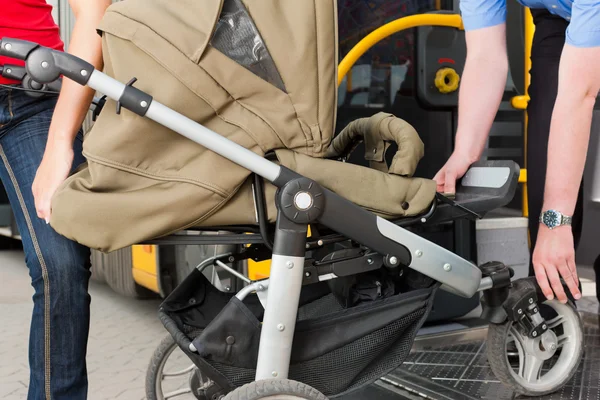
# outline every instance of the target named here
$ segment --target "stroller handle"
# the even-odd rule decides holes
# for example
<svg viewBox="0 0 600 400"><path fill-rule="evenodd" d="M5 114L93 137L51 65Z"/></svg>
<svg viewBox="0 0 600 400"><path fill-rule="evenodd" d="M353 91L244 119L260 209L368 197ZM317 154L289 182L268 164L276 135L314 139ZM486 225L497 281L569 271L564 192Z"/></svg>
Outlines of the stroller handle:
<svg viewBox="0 0 600 400"><path fill-rule="evenodd" d="M66 76L71 79L82 85L86 85L94 68L91 64L70 54L53 50L32 42L4 37L0 41L0 55L7 57L25 61L27 73L36 81L43 84L48 84L57 80L62 75Z"/></svg>
<svg viewBox="0 0 600 400"><path fill-rule="evenodd" d="M57 94L60 92L62 85L62 79L60 78L47 84L43 84L33 80L28 74L25 67L16 65L6 64L4 66L0 66L0 76L9 79L21 82L21 86L27 95L34 97L40 97L46 94Z"/></svg>

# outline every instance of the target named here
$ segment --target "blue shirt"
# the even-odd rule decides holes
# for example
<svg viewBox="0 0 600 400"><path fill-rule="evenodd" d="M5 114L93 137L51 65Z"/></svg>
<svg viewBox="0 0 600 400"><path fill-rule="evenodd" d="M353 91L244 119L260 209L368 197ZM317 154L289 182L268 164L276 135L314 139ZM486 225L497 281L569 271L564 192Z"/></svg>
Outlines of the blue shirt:
<svg viewBox="0 0 600 400"><path fill-rule="evenodd" d="M545 8L551 13L559 16L570 22L569 23L566 33L566 43L576 47L593 47L600 46L600 0L517 0L521 5L534 9ZM506 21L506 0L460 0L460 7L464 26L466 31L499 25Z"/></svg>

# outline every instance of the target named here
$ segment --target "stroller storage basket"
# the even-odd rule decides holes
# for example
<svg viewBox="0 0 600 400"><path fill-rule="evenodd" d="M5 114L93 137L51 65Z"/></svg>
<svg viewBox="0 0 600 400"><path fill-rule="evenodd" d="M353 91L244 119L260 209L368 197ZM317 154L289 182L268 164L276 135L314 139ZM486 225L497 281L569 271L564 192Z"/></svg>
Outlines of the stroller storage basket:
<svg viewBox="0 0 600 400"><path fill-rule="evenodd" d="M409 353L417 332L427 318L438 285L363 303L351 308L344 308L324 283L304 287L299 310L292 350L289 378L308 384L331 398L353 391L371 383L401 365ZM199 271L194 271L165 301L161 308L161 319L184 351L205 374L227 391L253 381L255 377L263 310L256 296L252 294L242 302L232 295L220 292ZM197 354L189 351L190 342L198 350Z"/></svg>

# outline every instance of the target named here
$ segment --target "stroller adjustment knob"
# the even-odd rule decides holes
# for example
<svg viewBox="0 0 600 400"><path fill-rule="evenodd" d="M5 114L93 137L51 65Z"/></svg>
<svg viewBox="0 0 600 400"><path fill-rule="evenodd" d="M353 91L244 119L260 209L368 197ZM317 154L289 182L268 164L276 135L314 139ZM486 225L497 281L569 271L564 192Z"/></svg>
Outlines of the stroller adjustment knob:
<svg viewBox="0 0 600 400"><path fill-rule="evenodd" d="M305 192L298 192L295 197L294 200L294 204L297 209L301 210L305 210L309 209L312 205L313 201L312 197L309 193Z"/></svg>
<svg viewBox="0 0 600 400"><path fill-rule="evenodd" d="M282 212L289 220L299 224L308 223L315 221L321 216L325 206L325 198L323 190L319 184L305 177L291 180L281 188L280 204L279 205Z"/></svg>

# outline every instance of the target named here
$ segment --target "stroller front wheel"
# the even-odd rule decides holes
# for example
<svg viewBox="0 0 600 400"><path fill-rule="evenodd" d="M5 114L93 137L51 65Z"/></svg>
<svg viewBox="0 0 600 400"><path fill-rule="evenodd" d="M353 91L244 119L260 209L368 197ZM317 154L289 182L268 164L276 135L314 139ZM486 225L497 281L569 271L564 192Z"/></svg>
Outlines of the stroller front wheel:
<svg viewBox="0 0 600 400"><path fill-rule="evenodd" d="M583 325L575 307L572 303L563 304L556 300L543 302L542 306L551 318L545 317L549 330L540 337L533 339L525 335L517 324L507 321L501 324L490 324L488 332L487 352L489 364L496 377L505 385L509 387L518 394L529 396L540 396L555 392L571 380L576 372L583 354Z"/></svg>
<svg viewBox="0 0 600 400"><path fill-rule="evenodd" d="M224 397L223 400L327 400L327 397L315 389L305 384L290 380L266 380L256 381L238 388Z"/></svg>

